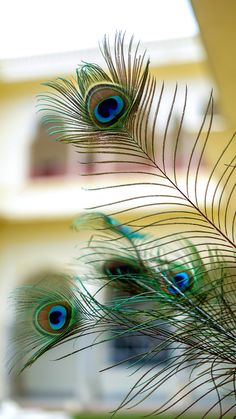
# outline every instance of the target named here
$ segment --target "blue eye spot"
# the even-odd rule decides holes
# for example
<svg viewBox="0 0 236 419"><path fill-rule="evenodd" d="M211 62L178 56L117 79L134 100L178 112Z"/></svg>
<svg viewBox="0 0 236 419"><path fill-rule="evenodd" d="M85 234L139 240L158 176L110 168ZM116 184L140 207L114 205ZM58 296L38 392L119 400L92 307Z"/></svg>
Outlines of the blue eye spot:
<svg viewBox="0 0 236 419"><path fill-rule="evenodd" d="M186 272L180 272L176 274L175 274L172 280L174 286L176 287L175 289L174 287L173 286L169 286L168 289L169 292L174 295L177 295L179 290L179 291L183 292L183 293L190 288L191 284L191 280L188 273Z"/></svg>
<svg viewBox="0 0 236 419"><path fill-rule="evenodd" d="M61 329L66 324L67 320L68 313L66 308L65 307L61 305L58 305L51 308L48 314L48 318L49 324L52 329L56 331Z"/></svg>
<svg viewBox="0 0 236 419"><path fill-rule="evenodd" d="M111 96L98 103L96 106L94 110L94 114L96 118L99 122L105 123L109 123L110 122L114 119L120 114L124 107L124 103L123 99L119 96Z"/></svg>

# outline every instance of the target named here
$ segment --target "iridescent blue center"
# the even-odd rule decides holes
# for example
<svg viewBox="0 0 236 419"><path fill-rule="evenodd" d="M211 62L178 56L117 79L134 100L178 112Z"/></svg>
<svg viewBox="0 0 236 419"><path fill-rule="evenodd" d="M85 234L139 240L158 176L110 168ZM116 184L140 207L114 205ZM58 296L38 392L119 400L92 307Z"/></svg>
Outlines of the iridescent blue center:
<svg viewBox="0 0 236 419"><path fill-rule="evenodd" d="M124 107L124 103L123 99L119 96L111 96L98 103L96 106L94 110L94 114L97 120L102 123L108 123L112 121L120 114Z"/></svg>
<svg viewBox="0 0 236 419"><path fill-rule="evenodd" d="M188 273L186 272L179 272L173 277L172 281L174 286L170 285L168 288L168 290L171 294L175 295L179 294L179 291L183 292L183 293L190 288L191 284L191 281Z"/></svg>
<svg viewBox="0 0 236 419"><path fill-rule="evenodd" d="M57 306L52 307L49 312L48 315L48 319L50 327L54 330L59 330L65 326L67 319L68 315L67 310L64 306L60 305L55 305Z"/></svg>

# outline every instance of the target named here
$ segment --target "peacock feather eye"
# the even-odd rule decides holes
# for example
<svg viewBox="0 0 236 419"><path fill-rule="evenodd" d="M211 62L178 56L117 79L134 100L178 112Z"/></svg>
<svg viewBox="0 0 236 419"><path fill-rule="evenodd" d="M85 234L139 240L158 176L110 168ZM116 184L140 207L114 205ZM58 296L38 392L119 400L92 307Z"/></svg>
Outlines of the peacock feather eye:
<svg viewBox="0 0 236 419"><path fill-rule="evenodd" d="M66 302L59 302L55 303L51 303L44 306L37 310L35 316L35 324L38 329L42 332L50 334L57 334L61 333L66 330L70 322L72 313L71 306Z"/></svg>
<svg viewBox="0 0 236 419"><path fill-rule="evenodd" d="M116 260L106 261L103 267L103 270L106 275L110 278L115 277L125 277L123 278L132 277L133 274L134 275L140 274L141 270L140 271L140 266L137 266L133 264L129 261Z"/></svg>
<svg viewBox="0 0 236 419"><path fill-rule="evenodd" d="M179 295L179 291L182 293L184 293L192 288L193 282L192 284L192 279L189 273L185 271L183 271L177 273L172 276L171 281L174 284L172 285L168 285L167 288L167 292L170 294L175 295Z"/></svg>
<svg viewBox="0 0 236 419"><path fill-rule="evenodd" d="M88 112L91 119L96 126L101 129L111 128L121 124L126 116L129 110L130 106L130 102L126 94L122 90L119 86L115 86L112 84L98 84L100 85L93 86L88 92L86 96L86 108Z"/></svg>
<svg viewBox="0 0 236 419"><path fill-rule="evenodd" d="M129 260L124 260L114 259L116 260L111 260L104 263L103 268L103 272L110 281L115 281L111 284L118 287L123 286L122 290L129 293L130 295L137 294L139 287L137 280L140 278L143 272L143 268L139 265L134 263Z"/></svg>

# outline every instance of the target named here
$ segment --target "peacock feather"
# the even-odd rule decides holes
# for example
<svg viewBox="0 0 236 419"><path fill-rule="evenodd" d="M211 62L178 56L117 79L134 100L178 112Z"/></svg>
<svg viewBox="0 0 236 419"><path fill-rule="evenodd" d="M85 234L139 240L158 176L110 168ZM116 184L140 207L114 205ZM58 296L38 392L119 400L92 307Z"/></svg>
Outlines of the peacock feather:
<svg viewBox="0 0 236 419"><path fill-rule="evenodd" d="M36 283L17 287L10 297L14 310L14 318L11 345L14 349L9 360L9 365L11 370L17 368L21 371L30 366L41 356L47 351L57 346L61 343L69 340L78 335L83 336L85 331L89 333L91 325L95 325L94 316L91 304L86 300L86 296L79 292L76 279L66 275L52 273L42 276L41 280Z"/></svg>
<svg viewBox="0 0 236 419"><path fill-rule="evenodd" d="M95 318L87 329L105 333L101 340L106 340L111 326L116 327L114 338L130 335L143 334L157 338L160 334L164 337L147 353L140 354L144 360L150 353L154 357L168 346L174 352L169 363L158 373L152 366L130 391L120 407L144 400L172 376L190 367L193 372L180 390L174 391L155 413L163 412L186 397L205 382L208 386L205 397L216 391L217 401L208 408L206 415L218 404L220 418L235 407L235 345L236 341L235 314L236 293L235 288L235 201L236 197L235 178L235 134L223 144L215 144L210 135L213 118L213 97L211 93L198 133L194 139L182 135L188 104L188 91L176 85L163 129L160 120L165 92L164 82L161 87L149 73L149 62L134 43L132 38L126 49L124 35L117 32L113 49L105 36L101 51L107 66L106 72L96 64L85 63L77 69L75 80L59 79L45 84L52 90L40 96L39 100L43 118L51 134L56 134L58 139L75 145L82 165L86 165L87 156L93 154L97 179L102 179L101 186L90 188L97 203L73 223L78 233L87 231L89 238L81 246L77 263L83 274L72 280L76 289L68 307L69 284L65 281L59 294L51 290L42 300L40 289L19 289L16 294L19 321L29 322L17 338L28 335L26 346L33 354L25 366L30 365L48 349L66 340L78 337L83 329L79 314L88 308ZM182 98L182 110L177 127L173 130L176 102ZM85 286L88 281L98 284L99 291L92 295ZM102 300L98 295L108 289L109 298ZM45 325L51 317L56 319L56 325ZM224 400L230 398L230 406L224 407ZM132 363L140 368L135 355ZM211 161L212 147L216 152ZM203 397L199 396L189 407ZM118 220L125 216L125 223ZM29 301L31 292L34 297Z"/></svg>
<svg viewBox="0 0 236 419"><path fill-rule="evenodd" d="M233 292L231 268L226 265L224 259L215 251L208 249L208 259L202 260L197 248L192 242L183 240L173 260L173 254L170 250L170 245L159 248L158 241L150 236L141 238L133 236L123 225L112 229L108 227L106 215L94 213L83 216L75 223L77 229L92 228L93 234L78 263L87 265L87 281L97 279L98 283L105 282L107 288L111 288L111 298L106 305L99 305L97 312L102 313L102 320L106 319L109 329L113 323L119 326L116 338L130 334L145 334L157 339L157 344L147 353L141 354L144 359L151 354L154 357L163 350L170 347L176 351L167 367L163 368L162 374L153 372L153 367L137 382L119 408L126 406L139 396L139 402L144 400L169 378L187 368L192 367L201 371L182 387L177 394L173 393L168 400L155 413L162 413L188 396L190 392L202 386L203 382L210 384L205 396L209 397L211 392L216 391L220 408L220 418L235 406L234 395L235 367L235 316L234 312L235 296ZM232 398L224 413L221 403L230 394ZM134 355L132 365L136 365L138 356ZM160 344L159 339L160 333L165 339ZM192 404L203 398L202 394ZM96 221L97 233L93 228ZM209 407L209 413L215 405ZM219 392L223 388L223 395ZM116 225L116 220L111 224Z"/></svg>

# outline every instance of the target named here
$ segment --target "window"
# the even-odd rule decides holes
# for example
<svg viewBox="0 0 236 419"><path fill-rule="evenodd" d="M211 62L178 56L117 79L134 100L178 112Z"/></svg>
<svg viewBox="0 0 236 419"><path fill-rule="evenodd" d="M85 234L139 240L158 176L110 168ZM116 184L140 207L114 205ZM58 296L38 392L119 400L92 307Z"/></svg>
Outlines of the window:
<svg viewBox="0 0 236 419"><path fill-rule="evenodd" d="M162 342L163 338L161 334L154 337L149 336L144 334L142 335L136 335L132 334L128 335L125 334L124 336L111 340L111 360L113 363L126 362L130 364L134 363L143 364L141 363L148 364L167 363L169 359L169 349L165 349L159 352L155 353L154 348L158 346ZM163 323L162 326L163 329Z"/></svg>

